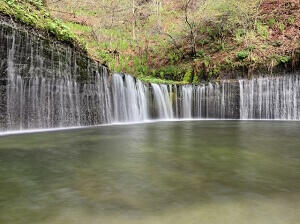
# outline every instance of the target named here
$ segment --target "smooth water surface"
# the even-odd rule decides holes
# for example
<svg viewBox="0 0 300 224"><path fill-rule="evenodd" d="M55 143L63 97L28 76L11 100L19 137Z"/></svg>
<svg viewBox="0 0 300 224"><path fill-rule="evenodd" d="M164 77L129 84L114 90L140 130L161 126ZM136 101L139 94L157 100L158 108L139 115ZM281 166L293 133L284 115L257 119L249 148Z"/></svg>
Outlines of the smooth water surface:
<svg viewBox="0 0 300 224"><path fill-rule="evenodd" d="M262 121L186 121L184 122L166 122L134 125L110 126L77 130L6 136L0 138L0 223L7 224L41 224L184 224L224 224L298 224L300 219L300 122Z"/></svg>

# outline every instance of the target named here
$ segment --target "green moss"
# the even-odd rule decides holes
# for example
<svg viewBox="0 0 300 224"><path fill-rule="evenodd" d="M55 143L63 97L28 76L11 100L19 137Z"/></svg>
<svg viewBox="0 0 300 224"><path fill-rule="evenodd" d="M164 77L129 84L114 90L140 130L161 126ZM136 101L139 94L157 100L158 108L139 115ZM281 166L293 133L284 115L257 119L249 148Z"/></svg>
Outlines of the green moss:
<svg viewBox="0 0 300 224"><path fill-rule="evenodd" d="M149 76L140 76L139 79L143 82L150 83L165 84L184 84L184 82L180 81L167 80L161 79L155 77Z"/></svg>
<svg viewBox="0 0 300 224"><path fill-rule="evenodd" d="M75 36L65 24L59 20L52 18L44 5L42 0L8 0L6 1L0 1L0 12L9 15L13 17L17 20L21 22L34 28L42 30L50 33L59 40L64 42L69 43L74 45L79 43Z"/></svg>

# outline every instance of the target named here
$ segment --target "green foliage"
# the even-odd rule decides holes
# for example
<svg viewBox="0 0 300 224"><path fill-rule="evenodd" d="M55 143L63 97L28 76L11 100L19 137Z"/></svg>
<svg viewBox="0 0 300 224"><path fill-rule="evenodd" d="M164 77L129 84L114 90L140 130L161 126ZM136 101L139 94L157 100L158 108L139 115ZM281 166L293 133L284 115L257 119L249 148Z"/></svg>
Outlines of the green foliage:
<svg viewBox="0 0 300 224"><path fill-rule="evenodd" d="M193 69L192 68L188 68L185 73L183 81L185 83L191 83L193 79Z"/></svg>
<svg viewBox="0 0 300 224"><path fill-rule="evenodd" d="M273 28L276 23L276 19L272 17L267 20L267 25L272 28Z"/></svg>
<svg viewBox="0 0 300 224"><path fill-rule="evenodd" d="M136 17L132 17L132 0L101 0L104 5L111 4L111 9L122 12L113 14L98 4L99 0L91 0L86 4L84 0L80 0L81 6L70 3L58 3L58 5L69 5L68 12L75 13L78 18L87 18L87 24L92 24L88 30L88 26L71 24L71 30L82 37L88 45L89 51L99 59L106 62L112 70L128 72L139 77L150 77L168 80L181 80L185 82L196 82L200 79L218 78L222 70L228 70L246 66L268 63L273 51L283 55L282 48L273 49L283 45L280 41L274 41L269 38L270 31L278 28L281 23L286 26L294 23L298 17L292 14L285 20L278 15L279 8L273 13L265 14L265 8L258 5L262 2L258 0L208 0L203 4L196 0L188 1L191 3L188 9L188 21L192 24L192 28L187 25L183 4L187 1L166 1L160 8L151 1L141 1L136 10ZM195 41L196 54L191 56L191 47ZM116 50L120 54L117 58L111 52ZM191 40L191 31L193 31L195 39ZM133 25L135 25L135 38L132 31ZM282 33L286 27L282 27Z"/></svg>
<svg viewBox="0 0 300 224"><path fill-rule="evenodd" d="M194 74L193 81L192 83L195 84L199 83L200 79L199 81L199 76L195 75Z"/></svg>
<svg viewBox="0 0 300 224"><path fill-rule="evenodd" d="M248 1L235 0L217 1L213 0L215 1L208 1L208 7L209 7L214 11L211 11L215 14L216 14L223 31L227 31L231 33L237 28L241 27L246 28L251 26L251 21L248 20L249 15L255 10L255 6L257 5L257 1L256 0Z"/></svg>
<svg viewBox="0 0 300 224"><path fill-rule="evenodd" d="M257 32L262 38L267 39L269 35L269 28L268 26L261 23L262 22L257 22L256 24L256 28Z"/></svg>
<svg viewBox="0 0 300 224"><path fill-rule="evenodd" d="M0 2L0 11L5 14L7 14L14 17L15 19L20 21L27 25L31 26L35 28L43 30L54 35L58 40L74 44L79 42L75 37L75 36L66 25L60 21L52 18L46 8L45 8L42 0L7 0L4 2Z"/></svg>
<svg viewBox="0 0 300 224"><path fill-rule="evenodd" d="M65 23L68 28L75 31L85 32L89 32L91 31L91 27L84 25L83 25L76 23L70 22L66 22L68 23Z"/></svg>
<svg viewBox="0 0 300 224"><path fill-rule="evenodd" d="M275 54L277 55L272 55L272 59L274 63L274 61L278 63L275 64L285 64L289 63L292 59L291 56L285 55L279 55Z"/></svg>
<svg viewBox="0 0 300 224"><path fill-rule="evenodd" d="M226 43L225 42L221 42L218 47L219 50L225 51L226 49Z"/></svg>
<svg viewBox="0 0 300 224"><path fill-rule="evenodd" d="M169 80L161 79L151 76L140 76L139 79L144 82L150 83L165 84L183 84L185 83L177 81Z"/></svg>
<svg viewBox="0 0 300 224"><path fill-rule="evenodd" d="M210 40L208 39L202 39L197 42L202 46L206 45L210 43Z"/></svg>
<svg viewBox="0 0 300 224"><path fill-rule="evenodd" d="M209 56L204 56L203 61L204 66L207 67L208 67L211 62L211 57Z"/></svg>
<svg viewBox="0 0 300 224"><path fill-rule="evenodd" d="M29 0L28 2L34 6L39 10L42 10L44 6L43 0Z"/></svg>
<svg viewBox="0 0 300 224"><path fill-rule="evenodd" d="M245 29L241 29L239 28L235 30L235 40L239 43L241 43L243 40L244 35L245 37L246 31Z"/></svg>
<svg viewBox="0 0 300 224"><path fill-rule="evenodd" d="M220 67L216 65L214 65L212 69L210 69L208 74L210 79L214 77L216 78L216 76L217 78L220 72Z"/></svg>
<svg viewBox="0 0 300 224"><path fill-rule="evenodd" d="M180 59L180 54L178 52L172 51L168 54L168 58L171 64L173 64L179 61Z"/></svg>
<svg viewBox="0 0 300 224"><path fill-rule="evenodd" d="M249 51L245 50L241 51L239 51L236 55L237 59L242 60L246 59L246 57L247 59L249 55Z"/></svg>
<svg viewBox="0 0 300 224"><path fill-rule="evenodd" d="M159 77L163 79L167 76L174 75L172 76L176 76L178 73L178 69L177 67L173 65L168 65L170 66L166 66L159 69L158 72Z"/></svg>
<svg viewBox="0 0 300 224"><path fill-rule="evenodd" d="M192 0L188 12L188 19L193 28L187 26L183 4L187 1L167 1L159 7L151 1L140 1L136 10L136 14L132 17L132 0L101 0L102 4L98 4L100 0L58 1L48 6L54 9L53 14L58 14L55 9L63 7L66 19L73 22L64 23L51 17L42 0L0 0L0 11L10 15L26 24L45 31L60 40L73 43L77 42L82 46L86 46L90 56L99 60L109 66L111 70L129 73L142 78L147 81L162 83L164 79L168 83L172 80L176 80L182 83L197 83L203 79L218 78L223 70L230 70L244 66L269 63L270 58L278 64L287 63L290 59L286 56L280 56L272 57L270 52L275 52L279 55L288 54L289 46L283 51L283 42L269 39L270 30L280 29L283 34L287 26L294 25L299 18L294 12L287 17L282 18L276 13L265 14L264 9L259 7L260 0L206 0L204 4L196 0ZM191 38L191 31L194 31L196 54L191 56L191 47L194 43ZM135 37L132 33L133 25L135 25Z"/></svg>
<svg viewBox="0 0 300 224"><path fill-rule="evenodd" d="M249 45L246 49L246 51L252 52L252 51L256 49L256 46L254 45Z"/></svg>
<svg viewBox="0 0 300 224"><path fill-rule="evenodd" d="M58 39L63 41L70 42L70 43L75 39L75 35L71 32L69 28L60 21L56 19L55 20L47 19L46 22L46 29L51 33L57 37Z"/></svg>
<svg viewBox="0 0 300 224"><path fill-rule="evenodd" d="M280 29L281 33L284 33L285 28L285 24L283 22L279 22L281 23L278 23L278 28Z"/></svg>
<svg viewBox="0 0 300 224"><path fill-rule="evenodd" d="M108 52L101 50L99 51L98 52L98 56L101 60L102 61L107 63L108 62L112 61L113 59L113 58Z"/></svg>
<svg viewBox="0 0 300 224"><path fill-rule="evenodd" d="M205 56L205 52L202 50L198 50L196 53L196 57L197 57L201 58Z"/></svg>
<svg viewBox="0 0 300 224"><path fill-rule="evenodd" d="M287 20L287 24L289 25L293 25L295 22L295 17L294 16L290 16Z"/></svg>
<svg viewBox="0 0 300 224"><path fill-rule="evenodd" d="M281 56L280 55L279 60L281 63L285 64L291 61L291 57L289 56Z"/></svg>
<svg viewBox="0 0 300 224"><path fill-rule="evenodd" d="M147 66L146 59L142 57L134 57L133 64L133 68L135 72L135 74L139 76L143 76L149 74L149 67Z"/></svg>

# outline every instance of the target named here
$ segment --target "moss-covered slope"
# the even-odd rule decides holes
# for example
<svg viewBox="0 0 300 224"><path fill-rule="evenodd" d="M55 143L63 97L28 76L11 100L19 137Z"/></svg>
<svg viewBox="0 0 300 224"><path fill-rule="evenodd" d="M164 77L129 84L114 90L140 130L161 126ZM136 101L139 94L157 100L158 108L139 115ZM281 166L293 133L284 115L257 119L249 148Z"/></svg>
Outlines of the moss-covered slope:
<svg viewBox="0 0 300 224"><path fill-rule="evenodd" d="M82 48L76 36L69 28L65 23L58 19L51 16L46 5L46 1L42 0L0 0L0 12L4 15L8 16L15 21L20 22L38 30L49 37L53 37L62 42L78 47Z"/></svg>

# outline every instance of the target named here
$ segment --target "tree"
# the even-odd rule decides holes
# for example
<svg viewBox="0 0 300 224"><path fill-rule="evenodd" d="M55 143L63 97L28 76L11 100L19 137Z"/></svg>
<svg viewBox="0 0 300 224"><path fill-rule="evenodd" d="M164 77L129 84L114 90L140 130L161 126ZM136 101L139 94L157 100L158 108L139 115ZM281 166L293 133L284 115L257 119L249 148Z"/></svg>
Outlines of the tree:
<svg viewBox="0 0 300 224"><path fill-rule="evenodd" d="M198 17L200 10L204 10L206 2L206 0L184 0L183 2L183 6L182 6L184 14L184 21L188 29L188 33L189 33L188 37L190 44L190 56L192 57L196 57L197 51L197 46L196 42L198 33L198 27L196 21L200 19Z"/></svg>

